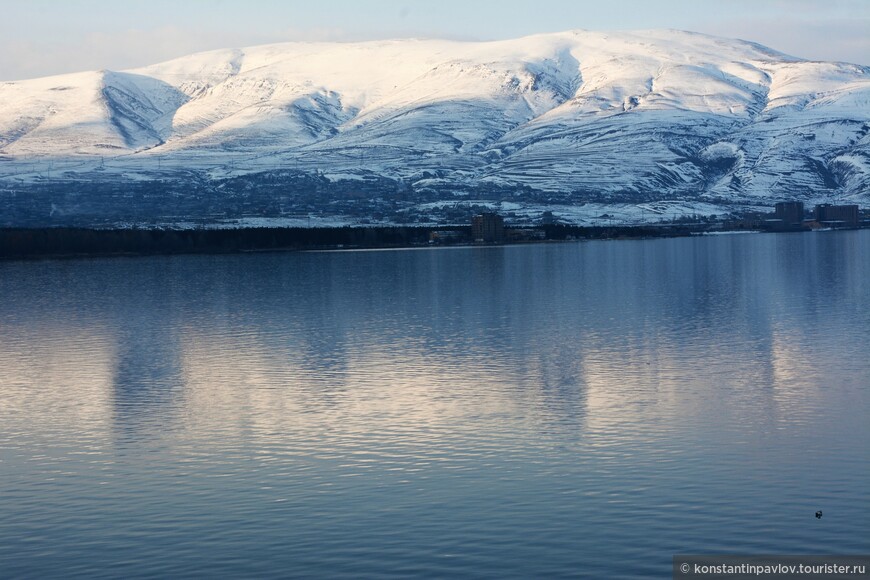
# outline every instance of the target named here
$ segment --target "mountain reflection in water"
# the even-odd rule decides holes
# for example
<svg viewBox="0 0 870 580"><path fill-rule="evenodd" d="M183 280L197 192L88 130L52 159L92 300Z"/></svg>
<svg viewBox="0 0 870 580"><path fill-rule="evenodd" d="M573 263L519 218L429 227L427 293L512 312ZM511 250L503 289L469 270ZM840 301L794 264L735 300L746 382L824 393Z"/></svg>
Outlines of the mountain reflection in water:
<svg viewBox="0 0 870 580"><path fill-rule="evenodd" d="M860 231L480 248L0 263L0 494L0 568L13 576L265 575L574 576L646 577L667 575L675 553L867 553L870 518L869 463L870 357L870 232Z"/></svg>

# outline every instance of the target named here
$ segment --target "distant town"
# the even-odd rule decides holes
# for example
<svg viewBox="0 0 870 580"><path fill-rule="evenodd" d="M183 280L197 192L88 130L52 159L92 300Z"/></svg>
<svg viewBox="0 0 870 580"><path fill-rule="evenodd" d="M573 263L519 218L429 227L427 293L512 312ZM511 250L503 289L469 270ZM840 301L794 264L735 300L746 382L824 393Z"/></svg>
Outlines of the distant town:
<svg viewBox="0 0 870 580"><path fill-rule="evenodd" d="M714 219L708 216L693 218L685 216L671 221L639 225L582 226L563 222L551 212L544 212L537 225L512 224L497 212L482 212L471 217L470 223L448 226L392 225L325 227L260 227L216 228L200 227L181 229L153 227L106 228L66 227L32 228L0 228L0 259L90 256L216 253L466 245L490 245L601 239L619 239L692 236L713 233L747 231L792 232L870 227L870 212L855 205L819 204L809 211L801 201L784 201L775 204L772 212L747 214L723 219Z"/></svg>
<svg viewBox="0 0 870 580"><path fill-rule="evenodd" d="M784 201L775 204L774 214L755 214L747 216L741 225L741 229L762 229L770 231L795 231L816 229L845 228L855 228L868 225L868 216L866 211L862 213L858 205L852 204L847 205L817 204L811 212L806 209L803 202L797 201Z"/></svg>
<svg viewBox="0 0 870 580"><path fill-rule="evenodd" d="M551 235L554 230L582 231L588 234L591 229L617 234L609 237L631 236L631 232L643 232L647 234L657 229L664 235L678 235L722 231L741 231L745 230L778 232L829 229L851 229L870 226L870 211L862 211L858 205L817 204L811 212L807 210L803 202L797 201L776 202L773 213L751 213L735 219L717 220L696 220L684 219L640 226L601 227L597 228L564 225L560 228L553 228L560 224L551 212L545 212L539 227L510 227L499 213L487 212L473 216L470 230L457 228L434 230L430 233L430 243L436 244L453 243L506 243L552 239Z"/></svg>

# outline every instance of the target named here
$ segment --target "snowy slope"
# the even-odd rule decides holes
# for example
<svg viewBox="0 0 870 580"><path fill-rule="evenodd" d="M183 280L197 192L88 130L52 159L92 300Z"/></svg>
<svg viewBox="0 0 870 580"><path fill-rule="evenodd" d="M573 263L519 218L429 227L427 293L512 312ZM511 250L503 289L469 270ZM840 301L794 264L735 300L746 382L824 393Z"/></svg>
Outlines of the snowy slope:
<svg viewBox="0 0 870 580"><path fill-rule="evenodd" d="M870 68L851 64L802 61L752 43L685 32L656 30L612 33L577 31L482 43L429 40L409 40L356 43L291 43L203 53L131 71L84 73L0 84L0 179L25 181L42 178L49 160L69 177L85 179L119 173L153 177L164 171L194 170L213 179L285 168L342 177L377 175L402 180L418 190L459 187L514 187L618 202L673 198L720 202L798 197L866 199L870 186Z"/></svg>

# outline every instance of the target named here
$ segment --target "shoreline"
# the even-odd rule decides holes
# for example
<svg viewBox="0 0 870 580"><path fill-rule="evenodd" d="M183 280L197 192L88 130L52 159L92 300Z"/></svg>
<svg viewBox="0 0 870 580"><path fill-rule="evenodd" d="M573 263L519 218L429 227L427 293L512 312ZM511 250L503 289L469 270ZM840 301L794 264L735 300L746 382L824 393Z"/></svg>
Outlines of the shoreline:
<svg viewBox="0 0 870 580"><path fill-rule="evenodd" d="M486 247L591 240L644 239L749 233L780 233L814 231L807 229L766 229L735 227L720 223L626 226L574 226L558 224L517 227L506 226L504 238L491 242L476 242L471 238L471 226L421 226L298 228L258 228L173 230L152 228L99 229L76 227L44 228L0 228L0 260L70 259L104 257L131 257L163 255L222 254L307 251L336 251L446 247ZM855 226L835 230L867 228L868 223Z"/></svg>

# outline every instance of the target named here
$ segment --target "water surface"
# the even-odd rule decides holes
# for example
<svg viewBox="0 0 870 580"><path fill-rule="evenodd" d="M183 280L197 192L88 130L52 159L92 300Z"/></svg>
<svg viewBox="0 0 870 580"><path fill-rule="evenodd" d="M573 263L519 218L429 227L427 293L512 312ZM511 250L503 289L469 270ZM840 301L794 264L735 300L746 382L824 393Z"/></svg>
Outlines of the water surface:
<svg viewBox="0 0 870 580"><path fill-rule="evenodd" d="M755 235L482 248L15 262L0 263L0 568L3 576L52 577L208 576L667 577L673 553L870 554L870 259L870 231Z"/></svg>

